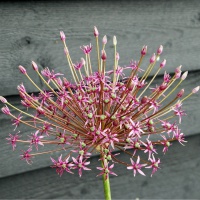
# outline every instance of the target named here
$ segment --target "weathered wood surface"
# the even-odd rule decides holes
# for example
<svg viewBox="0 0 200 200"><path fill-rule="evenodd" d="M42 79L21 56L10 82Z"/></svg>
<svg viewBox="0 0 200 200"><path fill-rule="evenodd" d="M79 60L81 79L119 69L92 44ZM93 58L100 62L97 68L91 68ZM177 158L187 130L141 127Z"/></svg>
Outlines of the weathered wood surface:
<svg viewBox="0 0 200 200"><path fill-rule="evenodd" d="M32 160L35 162L31 165L27 165L24 161L19 160L19 154L21 154L20 149L26 150L28 148L23 145L19 144L16 151L12 152L11 145L8 145L5 139L8 135L8 133L13 133L14 127L10 125L12 124L10 117L1 113L0 112L1 132L0 136L1 144L1 152L0 161L0 177L2 177L35 169L51 165L50 156L48 155L39 156ZM199 108L200 101L199 94L194 94L190 99L185 101L183 105L184 110L186 110L188 116L182 118L182 124L180 125L181 131L182 129L186 136L190 136L195 134L199 134L199 125L198 121L200 117L200 106ZM189 73L188 77L179 87L174 95L172 95L170 99L172 99L180 89L184 88L186 95L190 92L192 88L194 88L199 80L200 75L200 71L197 71ZM27 109L20 104L20 98L17 96L13 97L13 96L6 99L9 101L15 106L22 109L24 112ZM31 131L35 131L30 128L24 125L20 125L17 130L21 131L20 135L30 135ZM152 85L152 87L162 82L162 76L159 76ZM45 147L39 147L40 151L45 151L50 148L52 150L51 146L45 145ZM17 116L18 112L11 110L12 113ZM15 162L16 166L14 169L12 163ZM25 121L29 119L23 118ZM177 118L173 120L179 120ZM56 154L59 155L60 153Z"/></svg>
<svg viewBox="0 0 200 200"><path fill-rule="evenodd" d="M200 163L200 158L199 154L200 150L200 135L190 137L186 139L188 140L187 146L184 147L176 142L172 145L169 152L165 156L161 156L162 162L161 169L155 173L151 179L150 175L150 171L145 178L144 176L138 175L134 178L131 171L127 170L124 165L116 165L114 170L118 175L118 177L110 177L113 199L134 199L138 198L143 199L199 199L199 191L200 173L199 169ZM77 174L72 175L70 174L65 174L60 178L56 173L54 169L49 168L45 168L0 179L0 198L3 199L77 199L103 199L103 186L101 177L95 177L99 173L95 166L99 165L97 157L92 157L91 164L92 171L86 172L84 171L82 178L79 178ZM127 161L130 159L123 154L118 157Z"/></svg>
<svg viewBox="0 0 200 200"><path fill-rule="evenodd" d="M65 74L67 78L71 79L63 51L63 47L59 38L59 31L64 30L67 36L67 41L74 63L83 55L79 46L91 43L95 46L93 35L93 26L95 25L99 28L101 39L105 33L108 37L107 53L108 57L107 65L110 70L113 65L113 55L112 36L116 35L118 39L118 46L117 48L121 58L120 63L121 66L128 65L131 59L137 60L139 59L141 47L145 44L149 46L149 52L142 66L144 69L150 57L160 44L164 44L164 55L161 57L167 59L167 69L170 73L175 70L173 69L181 64L188 70L192 70L199 69L200 34L199 5L199 0L183 1L146 1L127 1L75 1L41 2L16 2L12 3L0 2L0 45L0 95L10 95L17 94L16 85L24 82L29 92L37 91L26 78L21 75L18 71L18 65L20 64L27 67L31 77L42 87L42 84L34 73L31 66L31 60L36 61L41 69L46 67ZM95 47L92 56L92 61L94 68L96 64Z"/></svg>

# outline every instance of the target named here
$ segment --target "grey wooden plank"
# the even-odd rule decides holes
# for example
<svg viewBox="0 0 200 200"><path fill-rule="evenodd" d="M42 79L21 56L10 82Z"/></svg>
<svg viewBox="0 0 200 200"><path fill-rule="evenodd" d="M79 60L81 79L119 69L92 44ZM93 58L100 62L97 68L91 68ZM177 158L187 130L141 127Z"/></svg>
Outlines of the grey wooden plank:
<svg viewBox="0 0 200 200"><path fill-rule="evenodd" d="M12 152L10 144L9 146L5 139L8 135L8 133L12 133L14 128L11 124L10 117L0 113L0 128L1 126L0 133L1 148L0 165L0 177L2 177L32 170L51 165L50 155L44 155L36 157L33 161L35 162L31 165L27 165L24 161L19 160L20 149L27 149L20 145L17 146L16 151ZM185 101L185 104L183 104L183 109L187 111L187 116L182 118L182 123L180 127L183 132L188 136L194 135L195 134L199 134L199 129L200 107L199 108L200 101L199 94L194 94L196 95L191 96L190 100ZM176 92L183 88L185 89L185 95L189 94L192 89L199 84L200 71L195 71L190 73L185 81L180 85ZM22 109L27 110L20 105L20 98L17 96L11 96L7 98L9 102L13 104L13 105ZM33 130L28 127L22 125L16 130L20 130L22 135L29 135ZM152 85L152 87L162 82L162 76L158 76ZM39 148L40 151L44 151L52 147L44 145L46 146ZM11 108L11 112L15 115L19 114ZM13 163L15 163L15 167L13 169ZM55 154L59 155L60 153ZM0 104L1 106L4 104ZM173 94L172 97L173 99Z"/></svg>
<svg viewBox="0 0 200 200"><path fill-rule="evenodd" d="M45 67L53 68L57 72L64 73L70 80L71 78L63 53L63 47L59 39L59 31L64 30L67 36L67 42L69 46L73 61L76 62L79 58L83 56L79 48L80 45L94 43L93 32L93 26L96 25L99 29L101 38L106 33L108 37L107 53L108 57L107 65L110 70L113 65L113 55L112 36L116 35L118 39L118 49L121 58L120 63L121 66L127 65L132 58L138 61L141 47L145 44L149 46L149 53L142 66L144 69L148 62L149 58L159 45L163 43L164 49L164 55L161 57L167 59L168 72L172 72L174 68L182 64L189 70L199 69L199 58L200 42L199 38L200 34L199 11L199 0L186 1L182 0L176 1L132 1L128 0L124 1L85 1L74 1L22 2L9 3L5 2L0 3L0 68L0 95L10 95L17 94L16 84L22 82L26 83L28 92L38 91L17 70L19 64L26 66L30 74L37 83L43 88L42 84L34 73L31 68L31 60L37 61L41 69ZM92 55L92 61L94 68L96 64L95 49Z"/></svg>
<svg viewBox="0 0 200 200"><path fill-rule="evenodd" d="M165 156L161 156L161 169L154 174L152 178L150 177L148 172L146 177L139 175L133 176L131 171L127 171L125 167L121 165L116 165L114 171L118 174L118 178L113 176L110 178L112 195L113 199L137 199L135 198L144 199L199 199L199 189L200 173L199 169L200 161L199 153L200 149L200 134L187 138L188 141L187 146L184 147L175 142L172 146L170 150ZM54 169L46 168L36 170L0 179L0 197L7 199L77 199L103 199L103 189L101 177L96 177L98 171L95 167L99 165L98 161L98 157L93 157L91 160L91 165L92 171L84 172L82 178L79 178L77 174L73 175L69 174L64 174L61 178L55 173ZM128 161L129 158L122 154L118 157Z"/></svg>

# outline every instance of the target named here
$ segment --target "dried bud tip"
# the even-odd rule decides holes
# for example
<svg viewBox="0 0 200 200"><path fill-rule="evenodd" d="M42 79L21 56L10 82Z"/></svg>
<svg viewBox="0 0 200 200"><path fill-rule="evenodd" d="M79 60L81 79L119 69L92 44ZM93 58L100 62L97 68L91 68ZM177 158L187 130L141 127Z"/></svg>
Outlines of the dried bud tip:
<svg viewBox="0 0 200 200"><path fill-rule="evenodd" d="M106 60L107 56L105 50L102 50L102 54L101 58L102 60Z"/></svg>
<svg viewBox="0 0 200 200"><path fill-rule="evenodd" d="M115 35L113 38L113 45L116 46L117 44L117 40Z"/></svg>
<svg viewBox="0 0 200 200"><path fill-rule="evenodd" d="M107 36L105 35L102 40L102 42L104 45L107 44Z"/></svg>
<svg viewBox="0 0 200 200"><path fill-rule="evenodd" d="M181 89L179 93L177 95L178 98L181 98L182 97L184 93L184 89Z"/></svg>
<svg viewBox="0 0 200 200"><path fill-rule="evenodd" d="M166 63L166 59L164 59L160 64L160 68L161 68L165 67Z"/></svg>
<svg viewBox="0 0 200 200"><path fill-rule="evenodd" d="M98 30L96 26L94 26L94 36L97 37L98 37L99 33Z"/></svg>
<svg viewBox="0 0 200 200"><path fill-rule="evenodd" d="M181 78L183 80L185 80L188 74L188 71L187 71L185 72L184 72Z"/></svg>
<svg viewBox="0 0 200 200"><path fill-rule="evenodd" d="M60 37L63 42L65 41L66 37L63 31L60 31Z"/></svg>
<svg viewBox="0 0 200 200"><path fill-rule="evenodd" d="M19 69L22 74L26 74L26 70L23 66L19 65Z"/></svg>
<svg viewBox="0 0 200 200"><path fill-rule="evenodd" d="M141 51L141 55L144 55L142 56L146 55L147 51L147 46L143 46L143 47Z"/></svg>
<svg viewBox="0 0 200 200"><path fill-rule="evenodd" d="M155 52L150 59L150 63L154 63L156 59L156 57Z"/></svg>
<svg viewBox="0 0 200 200"><path fill-rule="evenodd" d="M157 50L157 54L160 55L162 54L163 50L163 46L161 44Z"/></svg>
<svg viewBox="0 0 200 200"><path fill-rule="evenodd" d="M64 47L64 51L65 55L68 55L69 53L68 48L66 47Z"/></svg>
<svg viewBox="0 0 200 200"><path fill-rule="evenodd" d="M195 87L192 91L192 93L197 93L199 91L200 87L200 86Z"/></svg>
<svg viewBox="0 0 200 200"><path fill-rule="evenodd" d="M7 103L7 100L2 96L0 96L0 101L3 103Z"/></svg>
<svg viewBox="0 0 200 200"><path fill-rule="evenodd" d="M37 65L33 60L32 62L32 66L35 71L38 71L38 66Z"/></svg>

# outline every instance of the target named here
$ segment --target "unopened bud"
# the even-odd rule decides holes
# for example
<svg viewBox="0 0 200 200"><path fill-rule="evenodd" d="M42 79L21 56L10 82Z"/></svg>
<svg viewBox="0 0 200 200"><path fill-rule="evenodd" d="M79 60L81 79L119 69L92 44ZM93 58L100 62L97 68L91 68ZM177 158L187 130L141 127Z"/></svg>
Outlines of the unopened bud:
<svg viewBox="0 0 200 200"><path fill-rule="evenodd" d="M148 98L149 97L145 96L141 99L141 103L144 104L148 102Z"/></svg>
<svg viewBox="0 0 200 200"><path fill-rule="evenodd" d="M176 79L180 78L181 74L181 70L180 72L175 73L175 77Z"/></svg>
<svg viewBox="0 0 200 200"><path fill-rule="evenodd" d="M117 40L115 35L113 38L113 45L116 46L117 44Z"/></svg>
<svg viewBox="0 0 200 200"><path fill-rule="evenodd" d="M133 90L134 86L134 82L131 80L130 84L128 86L128 90L131 91Z"/></svg>
<svg viewBox="0 0 200 200"><path fill-rule="evenodd" d="M192 91L192 93L197 93L199 91L200 87L200 86L195 87Z"/></svg>
<svg viewBox="0 0 200 200"><path fill-rule="evenodd" d="M178 98L181 98L182 97L184 93L184 89L181 89L177 95Z"/></svg>
<svg viewBox="0 0 200 200"><path fill-rule="evenodd" d="M98 37L99 33L98 30L96 26L94 26L94 36L97 37Z"/></svg>
<svg viewBox="0 0 200 200"><path fill-rule="evenodd" d="M155 52L150 59L150 63L154 63L156 59L156 57Z"/></svg>
<svg viewBox="0 0 200 200"><path fill-rule="evenodd" d="M60 37L63 42L65 41L66 37L63 31L60 31Z"/></svg>
<svg viewBox="0 0 200 200"><path fill-rule="evenodd" d="M113 121L113 125L116 126L120 125L119 124L119 121L117 119Z"/></svg>
<svg viewBox="0 0 200 200"><path fill-rule="evenodd" d="M22 74L26 74L26 70L23 66L19 65L19 69Z"/></svg>
<svg viewBox="0 0 200 200"><path fill-rule="evenodd" d="M7 103L7 100L2 96L0 96L0 101L3 103Z"/></svg>
<svg viewBox="0 0 200 200"><path fill-rule="evenodd" d="M33 60L32 62L32 66L35 71L38 71L38 66L37 65Z"/></svg>
<svg viewBox="0 0 200 200"><path fill-rule="evenodd" d="M175 73L178 73L182 72L181 69L182 65L181 65L175 69Z"/></svg>
<svg viewBox="0 0 200 200"><path fill-rule="evenodd" d="M4 114L9 115L11 114L9 109L6 105L5 107L1 107L3 108L1 109Z"/></svg>
<svg viewBox="0 0 200 200"><path fill-rule="evenodd" d="M166 63L166 59L164 59L160 64L160 68L161 68L165 67Z"/></svg>
<svg viewBox="0 0 200 200"><path fill-rule="evenodd" d="M141 51L141 55L144 55L142 56L146 55L147 51L147 46L143 46L143 47Z"/></svg>
<svg viewBox="0 0 200 200"><path fill-rule="evenodd" d="M23 84L23 83L19 85L18 84L17 88L19 92L24 93L26 92L26 90Z"/></svg>
<svg viewBox="0 0 200 200"><path fill-rule="evenodd" d="M166 89L167 88L167 84L165 83L164 83L160 85L159 90L162 91Z"/></svg>
<svg viewBox="0 0 200 200"><path fill-rule="evenodd" d="M157 54L160 55L162 54L163 50L163 46L161 44L157 50Z"/></svg>
<svg viewBox="0 0 200 200"><path fill-rule="evenodd" d="M102 40L102 42L104 45L107 44L107 36L105 35Z"/></svg>
<svg viewBox="0 0 200 200"><path fill-rule="evenodd" d="M188 74L188 71L186 71L186 73L185 71L181 77L182 80L185 80Z"/></svg>
<svg viewBox="0 0 200 200"><path fill-rule="evenodd" d="M104 62L106 60L107 56L105 50L102 50L102 54L101 58Z"/></svg>

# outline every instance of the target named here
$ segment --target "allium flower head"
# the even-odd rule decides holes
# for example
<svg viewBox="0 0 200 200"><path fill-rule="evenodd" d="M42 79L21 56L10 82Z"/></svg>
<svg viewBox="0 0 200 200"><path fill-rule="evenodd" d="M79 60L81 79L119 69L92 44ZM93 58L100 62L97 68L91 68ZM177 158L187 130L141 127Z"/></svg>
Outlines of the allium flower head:
<svg viewBox="0 0 200 200"><path fill-rule="evenodd" d="M10 135L7 139L12 146L14 151L17 143L28 144L28 150L22 150L21 160L26 160L29 165L32 161L32 159L42 154L63 151L59 158L55 159L51 156L52 168L56 168L56 172L61 175L65 172L73 173L74 169L78 171L79 176L82 176L84 170L90 170L90 157L95 153L99 153L102 166L97 166L97 169L101 171L98 175L117 175L114 171L114 167L119 163L125 165L125 169L133 170L134 177L137 173L145 175L144 169L152 168L152 175L159 169L160 161L157 149L157 145L163 145L163 153L166 153L171 145L171 142L177 140L182 144L185 142L184 135L179 128L178 125L186 114L182 107L184 101L192 95L198 92L199 86L196 87L189 92L177 88L186 79L188 72L182 74L181 66L177 67L172 77L165 71L164 76L159 85L154 85L152 90L153 82L159 72L165 67L166 63L165 59L156 66L156 63L164 50L161 44L155 53L149 58L149 64L146 71L141 68L141 64L147 53L147 45L142 46L141 56L137 62L132 60L125 66L120 65L121 60L117 48L117 37L113 36L113 44L114 48L113 57L109 58L106 53L107 36L104 36L102 40L102 48L100 48L99 41L99 30L94 26L94 35L96 43L96 51L97 63L91 63L90 54L93 49L92 44L80 46L84 57L78 62L73 62L70 55L70 51L65 42L67 38L62 30L60 33L60 38L64 45L64 51L74 81L67 80L62 73L52 71L47 67L40 72L37 64L32 60L32 68L47 88L41 89L28 74L25 68L20 65L19 70L35 86L39 93L29 95L22 83L17 87L22 99L21 104L31 110L31 112L24 112L8 102L4 97L0 97L1 102L5 104L2 109L3 113L12 117L14 131L23 125L29 126L32 130L27 137L18 135L19 132ZM120 150L131 156L129 164L117 158L116 150ZM114 58L113 69L107 71L107 60ZM41 151L44 145L52 146L51 151ZM148 79L149 75L154 68L158 69L152 78ZM18 111L17 115L12 114L9 107ZM131 70L129 76L126 75L127 69Z"/></svg>

